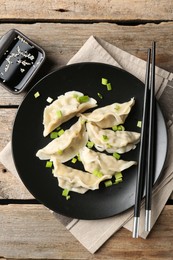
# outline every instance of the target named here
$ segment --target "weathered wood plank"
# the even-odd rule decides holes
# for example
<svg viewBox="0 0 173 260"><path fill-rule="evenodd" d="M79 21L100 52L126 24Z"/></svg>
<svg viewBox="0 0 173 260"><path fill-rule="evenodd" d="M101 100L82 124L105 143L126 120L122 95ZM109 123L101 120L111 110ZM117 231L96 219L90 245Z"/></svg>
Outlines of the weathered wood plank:
<svg viewBox="0 0 173 260"><path fill-rule="evenodd" d="M114 0L85 0L87 1L79 0L76 1L72 0L61 0L57 1L47 0L48 1L40 0L35 1L29 0L2 0L0 7L0 20L3 21L15 20L16 21L35 21L39 20L62 21L74 21L78 20L83 21L114 21L118 22L129 21L158 21L173 20L173 2L170 0L152 0L154 1L147 0L143 1L139 0L126 0L122 1Z"/></svg>
<svg viewBox="0 0 173 260"><path fill-rule="evenodd" d="M15 116L17 110L12 108L9 108L5 109L0 109L0 151L4 148L7 143L11 140L11 136L12 132L13 123Z"/></svg>
<svg viewBox="0 0 173 260"><path fill-rule="evenodd" d="M11 28L16 28L20 30L34 41L36 42L45 49L47 56L46 63L35 80L32 85L36 82L38 78L43 76L55 68L67 63L70 58L74 55L90 36L94 35L103 39L141 58L146 59L146 50L151 44L152 40L157 41L157 57L156 64L161 67L169 71L173 71L173 33L172 35L173 27L173 22L168 23L154 24L148 24L137 26L120 26L113 24L104 23L92 24L61 24L47 23L25 24L1 24L0 29L0 37ZM15 105L20 104L23 98L24 94L16 95L11 94L1 87L0 88L0 105Z"/></svg>
<svg viewBox="0 0 173 260"><path fill-rule="evenodd" d="M21 182L14 176L5 169L3 165L0 162L0 199L30 199L34 198L32 196L27 190L24 186L22 182ZM16 109L10 108L2 109L1 107L0 112L0 151L4 148L7 143L11 140L12 127L16 112Z"/></svg>
<svg viewBox="0 0 173 260"><path fill-rule="evenodd" d="M0 223L1 227L0 238L0 253L1 257L17 259L17 258L24 259L67 259L110 259L117 259L121 260L128 259L163 259L171 260L173 257L172 245L173 239L173 224L171 220L173 216L173 206L166 206L154 227L149 237L145 240L139 238L138 240L133 239L130 232L124 229L122 229L106 242L100 250L94 255L89 254L87 250L80 244L50 212L41 205L24 205L8 205L0 206Z"/></svg>
<svg viewBox="0 0 173 260"><path fill-rule="evenodd" d="M1 163L0 165L0 199L6 200L7 199L11 199L24 200L33 199L33 197L25 187L23 183L19 180L11 173L7 171Z"/></svg>

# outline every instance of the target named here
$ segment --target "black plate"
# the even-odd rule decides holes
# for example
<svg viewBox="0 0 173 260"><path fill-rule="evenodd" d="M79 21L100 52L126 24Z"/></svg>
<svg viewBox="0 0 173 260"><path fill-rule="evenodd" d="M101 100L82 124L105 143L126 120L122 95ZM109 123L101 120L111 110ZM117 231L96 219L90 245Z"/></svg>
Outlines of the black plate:
<svg viewBox="0 0 173 260"><path fill-rule="evenodd" d="M134 205L136 175L137 173L137 165L123 172L123 182L108 188L104 188L101 184L100 190L90 191L82 195L71 191L71 199L67 200L61 195L62 189L58 187L57 180L52 174L50 169L45 168L45 161L41 161L35 156L36 152L50 141L49 137L43 138L43 126L42 122L43 116L43 110L47 104L46 98L51 96L54 100L60 95L68 91L73 90L80 91L98 100L99 107L103 106L116 102L125 102L134 97L136 102L125 123L126 130L141 132L137 125L137 121L142 119L142 109L144 89L144 84L136 78L125 71L113 66L99 63L80 63L66 66L52 73L45 77L34 86L28 94L19 108L14 124L12 139L12 146L14 161L19 174L22 180L28 189L36 199L55 212L68 216L81 219L96 219L108 217L123 212ZM157 141L155 183L160 175L165 159L167 148L167 134L164 120L161 111L157 105L157 116L158 132L156 133ZM138 160L139 144L136 149L123 155L121 159L130 160ZM107 78L112 85L112 91L107 91L106 87L101 84L101 77ZM64 129L70 126L74 121L74 119L63 125ZM38 91L40 92L40 98L34 98L34 94ZM98 97L98 92L103 95L103 100ZM81 167L78 163L75 167Z"/></svg>

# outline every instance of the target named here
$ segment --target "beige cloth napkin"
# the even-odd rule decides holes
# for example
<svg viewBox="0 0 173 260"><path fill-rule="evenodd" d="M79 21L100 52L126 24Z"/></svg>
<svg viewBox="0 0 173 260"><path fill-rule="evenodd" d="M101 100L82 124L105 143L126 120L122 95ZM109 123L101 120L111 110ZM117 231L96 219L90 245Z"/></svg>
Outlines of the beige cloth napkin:
<svg viewBox="0 0 173 260"><path fill-rule="evenodd" d="M165 204L173 190L173 163L170 156L173 151L173 132L172 117L173 113L172 102L169 97L173 92L173 74L157 67L156 70L156 96L164 111L168 128L169 141L169 145L168 149L169 151L163 172L163 177L158 184L154 187L153 191L152 208L153 206L152 217L152 221L151 225L153 226L165 205ZM96 252L104 243L111 236L122 227L124 227L132 231L133 227L133 209L129 209L128 211L110 218L98 220L80 220L67 218L55 213L57 219L61 221L66 227L80 242L84 246L92 253ZM101 39L91 36L76 54L69 62L68 64L86 61L101 62L114 65L122 68L134 75L144 82L146 62L112 45ZM15 168L11 154L11 144L9 143L0 154L0 160L9 171L15 175L18 176L17 172ZM144 208L142 204L141 210L141 214L139 235L143 238L147 237L148 233L144 231Z"/></svg>

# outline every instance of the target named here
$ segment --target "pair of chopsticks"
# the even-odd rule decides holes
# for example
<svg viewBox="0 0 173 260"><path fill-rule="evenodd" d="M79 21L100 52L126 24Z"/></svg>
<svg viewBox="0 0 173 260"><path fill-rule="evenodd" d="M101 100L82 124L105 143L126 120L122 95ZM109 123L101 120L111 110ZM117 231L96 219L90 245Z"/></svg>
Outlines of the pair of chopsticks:
<svg viewBox="0 0 173 260"><path fill-rule="evenodd" d="M151 213L152 191L152 187L154 171L154 139L155 103L155 54L156 44L154 41L152 44L152 49L148 48L145 82L144 100L143 109L142 123L141 136L141 141L139 155L139 159L137 175L135 199L134 215L133 238L137 238L139 233L140 209L143 191L145 181L146 192L145 203L145 231L150 231L151 227ZM151 59L151 64L149 63ZM151 70L149 69L151 65Z"/></svg>

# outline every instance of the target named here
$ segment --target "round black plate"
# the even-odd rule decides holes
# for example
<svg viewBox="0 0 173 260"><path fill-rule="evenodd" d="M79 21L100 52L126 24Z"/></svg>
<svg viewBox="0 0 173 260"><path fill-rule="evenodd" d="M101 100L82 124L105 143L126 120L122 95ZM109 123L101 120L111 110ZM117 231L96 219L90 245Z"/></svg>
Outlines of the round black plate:
<svg viewBox="0 0 173 260"><path fill-rule="evenodd" d="M82 219L96 219L108 217L123 212L134 205L136 176L137 172L137 165L123 172L123 182L106 189L102 184L99 190L93 191L89 191L83 195L71 191L71 199L67 200L62 195L62 189L58 187L57 179L52 174L50 169L45 168L45 162L38 159L35 155L38 149L42 148L50 141L49 137L43 137L43 111L47 103L47 96L55 99L60 95L68 91L73 90L80 91L96 99L99 107L107 105L116 102L125 102L134 97L136 102L125 123L126 130L140 132L140 128L137 127L137 121L142 119L142 109L144 89L144 84L136 78L125 71L113 66L99 63L80 63L66 66L52 73L45 77L34 86L27 95L18 110L14 124L12 138L12 146L14 161L18 172L24 184L35 198L52 210L58 213L71 217ZM158 131L156 134L157 147L156 156L156 165L155 178L154 182L156 182L161 172L165 159L167 148L167 134L164 120L161 111L157 105L157 117ZM136 149L123 155L121 159L130 160L138 160L139 144ZM112 91L107 91L106 87L101 84L101 80L103 77L108 79L112 86ZM64 129L69 127L74 121L74 119L62 125ZM40 92L40 98L34 98L34 94L38 91ZM76 168L82 168L79 164L72 165ZM102 94L103 100L98 97L98 92Z"/></svg>

